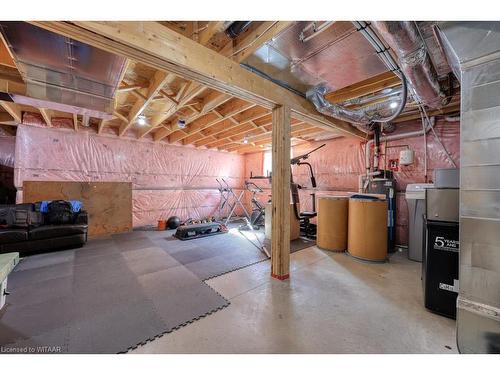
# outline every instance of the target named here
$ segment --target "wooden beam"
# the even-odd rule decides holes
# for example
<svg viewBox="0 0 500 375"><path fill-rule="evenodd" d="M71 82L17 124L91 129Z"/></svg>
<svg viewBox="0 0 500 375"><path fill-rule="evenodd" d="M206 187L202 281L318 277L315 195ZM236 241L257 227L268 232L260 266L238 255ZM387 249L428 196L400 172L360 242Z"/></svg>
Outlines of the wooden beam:
<svg viewBox="0 0 500 375"><path fill-rule="evenodd" d="M130 59L126 59L120 75L118 81L120 83L122 83L124 80L126 74L132 63ZM114 96L115 99L118 92L118 91L115 91Z"/></svg>
<svg viewBox="0 0 500 375"><path fill-rule="evenodd" d="M272 216L271 263L272 265L271 272L271 276L280 280L284 280L289 278L290 266L290 159L290 108L286 106L280 106L273 109L272 114L273 118L272 135Z"/></svg>
<svg viewBox="0 0 500 375"><path fill-rule="evenodd" d="M256 106L240 113L234 116L229 117L228 119L232 124L221 127L219 123L216 129L214 126L212 126L204 131L201 131L202 135L212 137L225 132L224 137L229 135L227 133L236 128L241 128L241 125L249 125L253 127L257 127L256 124L252 125L252 121L268 115L267 111L261 107ZM185 138L183 144L189 144L195 141ZM200 139L196 139L197 146Z"/></svg>
<svg viewBox="0 0 500 375"><path fill-rule="evenodd" d="M98 125L98 132L96 133L101 134L102 134L104 130L104 129L108 124L111 121L109 120L101 120Z"/></svg>
<svg viewBox="0 0 500 375"><path fill-rule="evenodd" d="M113 110L113 115L117 118L121 120L122 122L126 123L128 122L128 118L126 116L115 110L114 112Z"/></svg>
<svg viewBox="0 0 500 375"><path fill-rule="evenodd" d="M139 90L144 88L146 88L139 85L133 85L121 84L116 91L119 92L129 92Z"/></svg>
<svg viewBox="0 0 500 375"><path fill-rule="evenodd" d="M293 24L296 22L284 21L273 21L271 22L263 22L257 28L247 35L233 47L234 52L232 57L235 62L240 62L252 54L265 43L278 35Z"/></svg>
<svg viewBox="0 0 500 375"><path fill-rule="evenodd" d="M9 113L18 124L22 123L22 115L21 111L18 106L18 105L12 102L2 101L0 101L0 106L4 108L7 113Z"/></svg>
<svg viewBox="0 0 500 375"><path fill-rule="evenodd" d="M9 76L0 74L0 91L6 93L13 94L26 95L26 86L24 82L20 82Z"/></svg>
<svg viewBox="0 0 500 375"><path fill-rule="evenodd" d="M238 122L232 126L224 128L223 130L215 132L210 132L210 128L207 135L215 138L215 140L206 142L208 141L203 142L203 140L196 142L196 146L204 145L208 148L218 147L221 142L225 142L234 140L234 138L247 133L255 131L258 133L265 133L266 131L262 126L258 126L252 121L256 119L251 119L247 121ZM247 127L250 126L250 128Z"/></svg>
<svg viewBox="0 0 500 375"><path fill-rule="evenodd" d="M78 131L78 115L75 113L73 113L73 126L75 131Z"/></svg>
<svg viewBox="0 0 500 375"><path fill-rule="evenodd" d="M39 110L44 120L47 127L52 127L51 115L51 111L47 109L43 108L39 108Z"/></svg>
<svg viewBox="0 0 500 375"><path fill-rule="evenodd" d="M233 137L239 134L246 134L247 132L255 130L251 127L250 123L244 123L240 124L234 124L230 127L226 127L226 126L221 129L217 129L217 131L210 131L214 128L206 129L209 131L203 133L204 137L198 140L194 143L196 147L204 146L208 148L218 147L234 140Z"/></svg>
<svg viewBox="0 0 500 375"><path fill-rule="evenodd" d="M13 118L9 113L1 112L0 113L0 123L11 125L15 125L16 124L14 119Z"/></svg>
<svg viewBox="0 0 500 375"><path fill-rule="evenodd" d="M3 37L3 35L0 35L0 65L2 65L15 68L17 69L16 65L14 61L13 56L11 52L7 46Z"/></svg>
<svg viewBox="0 0 500 375"><path fill-rule="evenodd" d="M212 38L213 37L224 30L224 26L226 22L227 21L209 21L206 28L199 32L198 35L198 42L202 45L206 46Z"/></svg>
<svg viewBox="0 0 500 375"><path fill-rule="evenodd" d="M401 81L393 72L385 72L383 73L365 80L332 92L325 95L325 98L332 103L337 104L358 97L371 94L384 89L400 85Z"/></svg>
<svg viewBox="0 0 500 375"><path fill-rule="evenodd" d="M169 74L162 71L157 71L154 75L152 80L149 85L147 93L146 98L140 98L135 102L128 115L128 122L121 125L119 131L119 136L122 136L130 127L135 121L139 115L141 115L148 106L157 95L162 88L166 83L169 78Z"/></svg>
<svg viewBox="0 0 500 375"><path fill-rule="evenodd" d="M197 83L189 82L184 85L179 91L175 97L174 102L169 104L167 103L163 106L161 112L152 118L150 126L139 133L139 138L144 136L156 128L173 115L181 108L206 89L207 88ZM154 136L154 140L158 141L164 138L163 132L166 128L162 128L157 131Z"/></svg>
<svg viewBox="0 0 500 375"><path fill-rule="evenodd" d="M291 127L290 137L299 137L308 134L321 132L324 130L305 124L299 124ZM252 143L256 146L264 145L272 143L272 131L262 134L252 136L248 138L249 143ZM231 143L219 148L219 150L234 151L248 146L248 144L235 143Z"/></svg>
<svg viewBox="0 0 500 375"><path fill-rule="evenodd" d="M454 103L448 106L441 109L437 109L426 112L429 117L433 116L444 115L456 112L460 112L460 103ZM391 122L395 123L399 123L413 120L421 118L420 111L416 111L415 113L404 113Z"/></svg>
<svg viewBox="0 0 500 375"><path fill-rule="evenodd" d="M0 122L8 122L13 121L13 117L8 113L4 112L0 112Z"/></svg>
<svg viewBox="0 0 500 375"><path fill-rule="evenodd" d="M208 121L199 121L191 124L187 127L184 134L172 134L169 138L169 143L172 143L180 141L188 137L198 133L231 117L239 113L256 106L251 103L246 103L241 105L241 104L237 106L229 106L229 110L225 114L221 115L223 117L216 116L216 118ZM204 120L203 118L199 120ZM233 104L232 103L227 104Z"/></svg>
<svg viewBox="0 0 500 375"><path fill-rule="evenodd" d="M184 78L196 81L215 89L263 106L270 109L284 102L290 107L293 117L327 130L336 129L344 134L364 139L366 135L346 122L321 115L308 100L285 89L243 68L239 64L156 22L85 21L81 22L39 21L30 21L35 25L107 51L123 56L161 70L170 71Z"/></svg>

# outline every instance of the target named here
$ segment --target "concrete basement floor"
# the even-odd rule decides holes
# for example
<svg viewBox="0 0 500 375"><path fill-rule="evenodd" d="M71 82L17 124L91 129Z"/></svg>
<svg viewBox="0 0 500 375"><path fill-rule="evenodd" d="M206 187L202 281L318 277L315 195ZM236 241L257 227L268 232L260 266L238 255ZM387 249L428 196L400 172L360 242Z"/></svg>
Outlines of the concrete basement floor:
<svg viewBox="0 0 500 375"><path fill-rule="evenodd" d="M429 312L424 308L420 276L421 264L408 260L405 253L395 253L387 264L372 264L353 259L345 254L332 253L312 247L291 255L291 279L283 282L270 278L270 262L266 261L207 281L207 283L232 302L228 307L136 349L132 353L457 353L455 335L455 321Z"/></svg>

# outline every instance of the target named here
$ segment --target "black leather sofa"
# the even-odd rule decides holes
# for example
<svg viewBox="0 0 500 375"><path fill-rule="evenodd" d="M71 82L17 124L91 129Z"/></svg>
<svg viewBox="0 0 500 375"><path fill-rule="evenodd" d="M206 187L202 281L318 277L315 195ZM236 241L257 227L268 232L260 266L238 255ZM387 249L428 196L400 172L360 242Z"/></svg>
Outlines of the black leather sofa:
<svg viewBox="0 0 500 375"><path fill-rule="evenodd" d="M87 242L88 220L88 216L86 211L82 210L75 214L71 224L51 225L47 225L43 224L44 214L37 214L41 219L38 225L29 224L4 227L0 226L0 253L19 252L21 256L37 253L67 249L83 246ZM26 204L8 205L0 205L0 210L11 208L35 212L39 212L39 204L24 203Z"/></svg>

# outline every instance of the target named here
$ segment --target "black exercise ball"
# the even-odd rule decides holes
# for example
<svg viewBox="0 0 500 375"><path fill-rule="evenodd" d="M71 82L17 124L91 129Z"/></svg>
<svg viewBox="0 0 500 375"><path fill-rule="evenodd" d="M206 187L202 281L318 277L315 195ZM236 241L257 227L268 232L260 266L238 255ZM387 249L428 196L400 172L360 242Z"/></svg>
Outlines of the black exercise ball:
<svg viewBox="0 0 500 375"><path fill-rule="evenodd" d="M169 229L175 229L180 226L181 222L180 218L176 216L173 216L169 218L168 219L166 223L166 224Z"/></svg>

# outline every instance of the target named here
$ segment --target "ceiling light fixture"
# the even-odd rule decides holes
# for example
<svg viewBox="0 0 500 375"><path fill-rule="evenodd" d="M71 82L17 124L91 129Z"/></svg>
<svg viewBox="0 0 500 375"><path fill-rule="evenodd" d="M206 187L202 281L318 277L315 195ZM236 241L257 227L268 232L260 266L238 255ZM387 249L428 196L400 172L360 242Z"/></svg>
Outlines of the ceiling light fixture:
<svg viewBox="0 0 500 375"><path fill-rule="evenodd" d="M393 109L397 107L398 105L398 103L396 102L391 102L389 106L390 106L391 109Z"/></svg>
<svg viewBox="0 0 500 375"><path fill-rule="evenodd" d="M177 121L177 125L179 129L184 129L186 126L186 121L182 119L178 119Z"/></svg>
<svg viewBox="0 0 500 375"><path fill-rule="evenodd" d="M146 124L146 116L144 115L140 115L137 117L137 121L138 125L143 126Z"/></svg>
<svg viewBox="0 0 500 375"><path fill-rule="evenodd" d="M249 142L248 138L249 137L245 136L242 141L243 144L248 144Z"/></svg>

